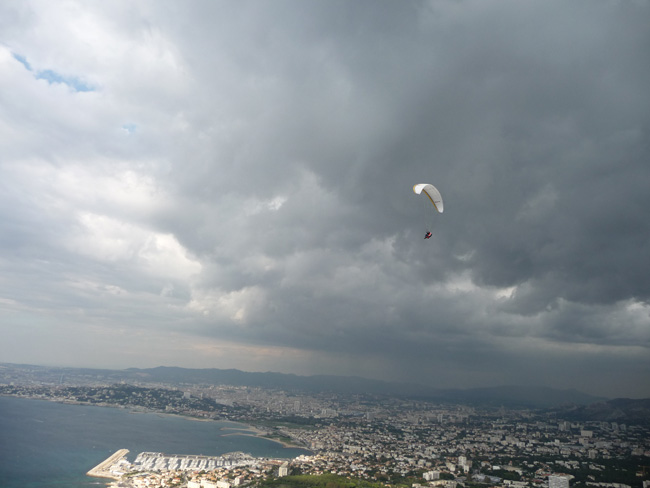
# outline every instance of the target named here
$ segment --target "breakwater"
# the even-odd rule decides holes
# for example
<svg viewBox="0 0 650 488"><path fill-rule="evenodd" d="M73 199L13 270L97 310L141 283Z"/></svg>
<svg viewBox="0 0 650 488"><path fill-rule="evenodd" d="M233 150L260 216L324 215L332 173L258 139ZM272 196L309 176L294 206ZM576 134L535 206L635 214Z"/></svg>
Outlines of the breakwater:
<svg viewBox="0 0 650 488"><path fill-rule="evenodd" d="M115 479L119 479L123 473L120 468L120 464L127 463L124 459L130 450L126 449L120 449L108 458L94 468L87 472L87 476Z"/></svg>

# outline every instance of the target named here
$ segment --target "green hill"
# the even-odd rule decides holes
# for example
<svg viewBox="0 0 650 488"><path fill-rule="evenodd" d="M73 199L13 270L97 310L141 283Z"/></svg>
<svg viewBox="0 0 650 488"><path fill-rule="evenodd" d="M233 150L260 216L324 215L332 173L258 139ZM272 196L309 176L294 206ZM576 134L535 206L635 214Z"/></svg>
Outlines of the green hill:
<svg viewBox="0 0 650 488"><path fill-rule="evenodd" d="M332 474L325 474L321 475L294 475L262 481L259 486L263 488L386 488L380 483L372 483L367 481L356 479L352 479Z"/></svg>

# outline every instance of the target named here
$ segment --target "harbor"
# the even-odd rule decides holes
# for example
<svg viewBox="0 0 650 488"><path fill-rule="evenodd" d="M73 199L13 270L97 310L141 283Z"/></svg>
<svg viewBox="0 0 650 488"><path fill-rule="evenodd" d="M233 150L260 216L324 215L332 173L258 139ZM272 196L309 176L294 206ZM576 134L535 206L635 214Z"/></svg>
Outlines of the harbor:
<svg viewBox="0 0 650 488"><path fill-rule="evenodd" d="M120 449L87 473L88 476L117 480L128 471L141 472L155 472L177 470L185 471L212 470L219 468L232 468L252 465L258 462L256 458L242 452L233 452L218 456L188 455L168 455L157 452L141 452L132 465L125 457L130 451L126 449Z"/></svg>
<svg viewBox="0 0 650 488"><path fill-rule="evenodd" d="M240 452L229 453L219 456L187 455L168 455L156 452L143 452L138 455L133 464L133 470L142 472L151 471L170 471L175 470L188 471L211 470L219 468L232 468L242 466L246 466L257 463L257 459L247 454Z"/></svg>

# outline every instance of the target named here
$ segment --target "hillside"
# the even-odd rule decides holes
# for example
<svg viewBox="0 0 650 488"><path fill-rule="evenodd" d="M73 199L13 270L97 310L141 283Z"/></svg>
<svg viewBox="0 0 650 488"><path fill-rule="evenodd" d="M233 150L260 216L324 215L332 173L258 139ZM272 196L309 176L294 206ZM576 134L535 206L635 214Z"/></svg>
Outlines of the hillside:
<svg viewBox="0 0 650 488"><path fill-rule="evenodd" d="M650 424L650 399L628 399L621 398L617 399L593 403L586 405L574 405L569 407L559 408L555 409L557 415L568 420L583 421L594 421L624 423L633 423L642 425L646 424Z"/></svg>

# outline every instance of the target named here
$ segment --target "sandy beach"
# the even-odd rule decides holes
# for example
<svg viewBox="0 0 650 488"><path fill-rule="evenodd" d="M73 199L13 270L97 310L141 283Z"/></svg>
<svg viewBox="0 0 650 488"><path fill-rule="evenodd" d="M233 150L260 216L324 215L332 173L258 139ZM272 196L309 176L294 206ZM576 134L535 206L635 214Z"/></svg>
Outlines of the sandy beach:
<svg viewBox="0 0 650 488"><path fill-rule="evenodd" d="M231 436L236 435L256 437L270 440L277 443L281 445L285 448L292 448L307 449L306 447L293 443L282 440L271 436L268 431L262 430L253 426L247 425L245 429L231 428L225 428L221 430L233 430L237 432L235 432L224 434L224 436Z"/></svg>

